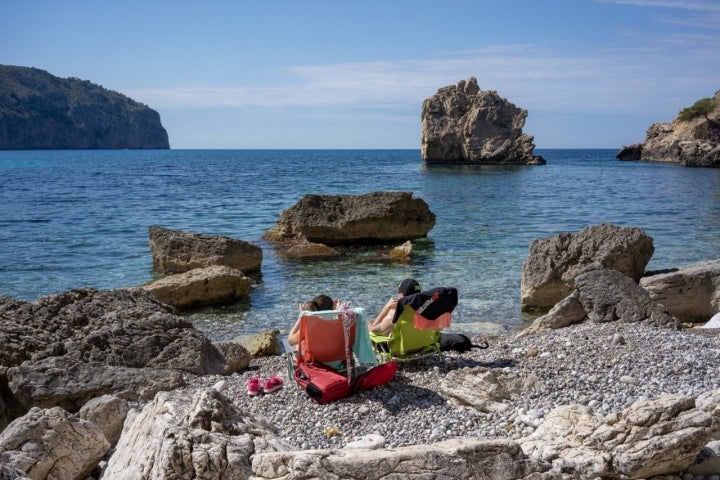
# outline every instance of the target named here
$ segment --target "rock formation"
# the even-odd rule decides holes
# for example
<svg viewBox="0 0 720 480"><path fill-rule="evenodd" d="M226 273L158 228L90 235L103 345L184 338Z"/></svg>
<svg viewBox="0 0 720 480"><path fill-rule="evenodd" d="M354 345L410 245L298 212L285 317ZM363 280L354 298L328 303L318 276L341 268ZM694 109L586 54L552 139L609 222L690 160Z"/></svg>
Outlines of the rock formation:
<svg viewBox="0 0 720 480"><path fill-rule="evenodd" d="M145 285L141 287L154 294L161 301L182 310L199 307L233 303L248 296L252 286L252 280L239 270L225 266L212 266L204 268L198 268L185 272L171 275Z"/></svg>
<svg viewBox="0 0 720 480"><path fill-rule="evenodd" d="M277 220L276 225L264 234L264 238L271 241L295 244L305 242L313 242L330 245L365 244L375 244L409 240L425 237L435 224L435 217L424 200L413 197L411 192L375 192L362 195L326 195L308 194L304 196L293 206L283 211Z"/></svg>
<svg viewBox="0 0 720 480"><path fill-rule="evenodd" d="M654 251L653 240L638 228L619 227L608 223L584 228L574 235L570 233L561 233L554 236L534 240L530 247L528 256L523 265L521 280L521 306L523 311L534 312L545 312L573 291L575 277L587 266L596 262L607 268L619 271L638 283Z"/></svg>
<svg viewBox="0 0 720 480"><path fill-rule="evenodd" d="M193 269L220 265L230 267L245 272L252 272L260 270L263 256L262 248L244 241L224 236L214 236L168 229L158 226L150 226L148 230L150 248L153 260L153 268L160 273L171 274L186 272Z"/></svg>
<svg viewBox="0 0 720 480"><path fill-rule="evenodd" d="M643 144L640 143L627 146L623 146L620 151L616 156L617 160L628 161L641 160Z"/></svg>
<svg viewBox="0 0 720 480"><path fill-rule="evenodd" d="M686 118L681 112L676 119L671 122L657 123L650 126L647 131L644 143L634 147L637 158L626 158L646 161L678 163L688 167L720 167L720 90L712 98L704 99L707 110ZM621 155L628 157L632 154L626 149L631 147L624 147L618 155L619 159Z"/></svg>
<svg viewBox="0 0 720 480"><path fill-rule="evenodd" d="M697 323L704 323L711 319L720 309L720 259L709 261L701 262L668 271L651 274L640 279L640 284L649 294L654 301L663 305L675 316L684 322Z"/></svg>
<svg viewBox="0 0 720 480"><path fill-rule="evenodd" d="M0 65L0 149L169 149L168 136L156 111L121 94L76 78L59 78L39 69L15 66Z"/></svg>
<svg viewBox="0 0 720 480"><path fill-rule="evenodd" d="M249 362L227 357L242 355L244 349L238 345L221 351L187 320L175 314L172 308L157 301L154 296L142 289L99 291L87 288L41 298L31 303L0 296L0 371L0 396L6 408L5 417L0 416L0 427L34 406L46 408L59 406L75 412L90 399L109 393L122 392L130 398L151 399L158 391L178 388L182 383L184 374L229 374Z"/></svg>
<svg viewBox="0 0 720 480"><path fill-rule="evenodd" d="M433 96L428 98L423 102L422 115L422 139L421 152L425 163L507 164L526 165L535 165L546 164L542 157L534 155L533 137L522 132L528 112L499 96L496 91L481 91L474 76L467 80L442 88Z"/></svg>
<svg viewBox="0 0 720 480"><path fill-rule="evenodd" d="M632 279L617 271L601 267L599 264L592 264L574 279L574 289L572 293L557 303L547 314L535 319L531 326L520 332L523 337L544 329L561 328L584 321L599 323L618 321L628 323L646 321L658 326L676 327L679 323L678 319L671 315L664 306L654 302L648 293Z"/></svg>

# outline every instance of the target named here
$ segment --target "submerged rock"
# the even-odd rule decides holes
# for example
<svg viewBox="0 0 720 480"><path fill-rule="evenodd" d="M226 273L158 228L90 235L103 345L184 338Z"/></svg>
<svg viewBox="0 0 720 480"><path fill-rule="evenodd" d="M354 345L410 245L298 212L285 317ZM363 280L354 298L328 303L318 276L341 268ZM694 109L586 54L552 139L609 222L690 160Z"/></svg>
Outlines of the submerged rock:
<svg viewBox="0 0 720 480"><path fill-rule="evenodd" d="M506 99L500 97L497 92L480 90L474 76L468 80L439 89L437 93L423 102L422 117L422 141L421 152L425 163L513 164L520 165L540 165L546 163L542 157L534 155L533 137L522 132L528 111L517 107Z"/></svg>

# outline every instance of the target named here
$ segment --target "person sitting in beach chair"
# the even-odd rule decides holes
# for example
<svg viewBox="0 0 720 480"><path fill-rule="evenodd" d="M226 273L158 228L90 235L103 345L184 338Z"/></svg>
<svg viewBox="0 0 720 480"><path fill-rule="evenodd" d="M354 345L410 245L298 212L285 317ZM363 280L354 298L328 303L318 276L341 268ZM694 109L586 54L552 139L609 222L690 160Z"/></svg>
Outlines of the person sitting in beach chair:
<svg viewBox="0 0 720 480"><path fill-rule="evenodd" d="M337 302L328 304L326 299L318 303L320 308L330 306L330 309L318 310L302 310L287 340L282 340L287 360L289 378L297 378L296 374L301 364L321 364L345 373L349 385L353 383L358 367L366 367L376 365L377 361L370 341L364 309L360 308L350 308L349 304ZM312 309L312 305L303 305ZM317 303L318 296L313 300Z"/></svg>
<svg viewBox="0 0 720 480"><path fill-rule="evenodd" d="M388 313L392 311L391 323L392 329L387 332L383 332L383 328L387 323L388 319L387 314L382 318L378 317L370 326L371 330L370 337L377 355L382 361L397 360L410 360L433 354L441 355L439 336L441 330L451 325L451 315L458 302L457 289L449 287L438 287L428 290L409 294L408 286L415 290L419 290L419 284L410 278L400 284L400 290L394 311L388 308Z"/></svg>

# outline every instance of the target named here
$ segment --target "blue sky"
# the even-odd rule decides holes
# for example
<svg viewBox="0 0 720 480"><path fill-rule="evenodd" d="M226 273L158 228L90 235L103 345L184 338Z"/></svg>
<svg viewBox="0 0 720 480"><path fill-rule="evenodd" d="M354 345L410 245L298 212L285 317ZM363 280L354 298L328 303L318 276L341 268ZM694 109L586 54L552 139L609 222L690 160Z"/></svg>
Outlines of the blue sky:
<svg viewBox="0 0 720 480"><path fill-rule="evenodd" d="M62 77L78 77L125 94L157 110L169 134L172 148L419 148L421 103L439 88L475 76L481 89L494 91L529 112L524 131L534 137L537 148L615 148L642 141L650 124L674 119L679 110L720 90L720 0L399 0L335 1L290 0L180 1L120 0L114 1L0 0L0 64L32 66Z"/></svg>

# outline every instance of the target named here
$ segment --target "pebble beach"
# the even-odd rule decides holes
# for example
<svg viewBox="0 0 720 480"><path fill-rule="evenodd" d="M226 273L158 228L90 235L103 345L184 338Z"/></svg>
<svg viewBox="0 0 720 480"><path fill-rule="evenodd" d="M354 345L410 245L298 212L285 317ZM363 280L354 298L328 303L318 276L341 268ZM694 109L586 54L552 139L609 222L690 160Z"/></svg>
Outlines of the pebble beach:
<svg viewBox="0 0 720 480"><path fill-rule="evenodd" d="M445 352L442 359L431 357L414 362L401 364L394 378L389 384L325 405L316 404L288 377L287 362L284 356L253 358L248 369L228 377L216 376L199 377L188 381L188 387L216 387L241 409L273 427L279 436L298 449L335 449L366 438L380 439L386 447L427 444L458 437L504 438L516 439L530 434L549 412L560 405L582 404L601 416L620 411L636 401L672 393L695 397L707 391L720 388L720 329L695 329L677 330L659 328L643 323L609 323L605 324L582 324L521 337L507 335L474 337L475 344L486 340L490 348L473 350L463 353ZM465 368L480 368L518 377L537 378L535 389L502 401L508 407L502 412L483 413L454 399L440 385L450 371ZM265 378L272 374L280 375L284 380L284 386L275 392L251 397L246 390L247 381L254 376Z"/></svg>

